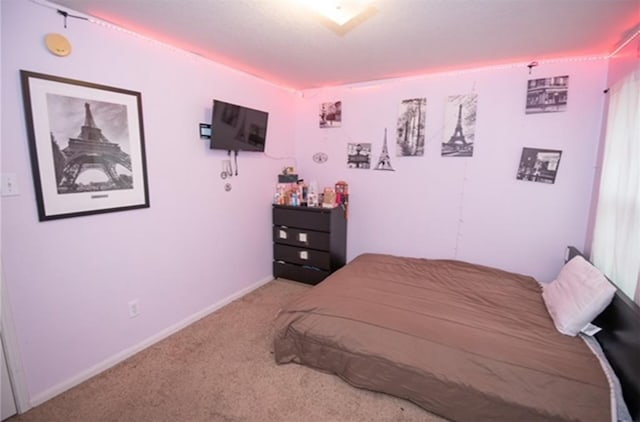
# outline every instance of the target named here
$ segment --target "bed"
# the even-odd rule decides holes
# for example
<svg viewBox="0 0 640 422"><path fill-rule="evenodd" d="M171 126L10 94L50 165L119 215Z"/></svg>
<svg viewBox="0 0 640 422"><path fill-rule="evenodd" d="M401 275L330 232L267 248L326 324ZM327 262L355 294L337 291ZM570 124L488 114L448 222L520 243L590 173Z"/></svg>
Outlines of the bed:
<svg viewBox="0 0 640 422"><path fill-rule="evenodd" d="M438 415L457 421L507 420L610 421L616 412L611 405L611 384L597 357L581 338L565 336L555 329L541 297L541 287L533 278L493 268L452 260L433 260L376 254L363 254L281 310L277 318L274 345L275 358L278 363L294 362L338 375L354 386L405 398ZM637 360L639 347L631 340L624 362ZM632 387L623 385L623 391L633 395ZM630 375L632 385L640 381L637 376ZM616 345L602 346L605 353Z"/></svg>

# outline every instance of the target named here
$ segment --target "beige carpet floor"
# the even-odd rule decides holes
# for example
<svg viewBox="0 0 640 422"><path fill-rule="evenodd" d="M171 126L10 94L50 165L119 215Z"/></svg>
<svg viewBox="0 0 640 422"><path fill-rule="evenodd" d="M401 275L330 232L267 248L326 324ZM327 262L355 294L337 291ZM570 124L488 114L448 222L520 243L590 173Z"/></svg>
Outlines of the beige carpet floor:
<svg viewBox="0 0 640 422"><path fill-rule="evenodd" d="M257 421L327 422L372 421L397 422L420 421L445 421L404 400L352 387L338 377L295 364L276 365L272 352L273 320L281 306L310 287L286 280L276 280L269 283L82 384L21 415L10 418L10 422L97 422L108 421L121 422L208 421L241 422Z"/></svg>

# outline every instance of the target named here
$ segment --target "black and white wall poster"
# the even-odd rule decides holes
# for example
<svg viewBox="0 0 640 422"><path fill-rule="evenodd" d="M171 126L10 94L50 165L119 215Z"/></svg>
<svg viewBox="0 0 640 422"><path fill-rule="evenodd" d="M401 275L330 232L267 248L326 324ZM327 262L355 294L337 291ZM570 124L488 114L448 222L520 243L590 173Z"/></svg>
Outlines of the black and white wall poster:
<svg viewBox="0 0 640 422"><path fill-rule="evenodd" d="M141 97L139 92L51 75L37 73L21 70L21 77L34 184L40 221L149 207Z"/></svg>
<svg viewBox="0 0 640 422"><path fill-rule="evenodd" d="M378 160L378 162L374 169L374 170L395 171L392 166L388 150L387 139L387 130L385 127L385 132L384 137L382 151Z"/></svg>
<svg viewBox="0 0 640 422"><path fill-rule="evenodd" d="M347 149L348 154L347 163L347 168L360 169L370 169L371 163L371 143L349 143Z"/></svg>
<svg viewBox="0 0 640 422"><path fill-rule="evenodd" d="M527 89L526 114L558 112L566 111L568 96L568 87L569 75L560 76L528 80Z"/></svg>
<svg viewBox="0 0 640 422"><path fill-rule="evenodd" d="M397 145L396 152L397 156L424 156L425 136L426 106L426 98L415 98L401 101L397 126Z"/></svg>
<svg viewBox="0 0 640 422"><path fill-rule="evenodd" d="M444 157L469 157L473 156L475 141L477 106L477 94L470 94L466 95L461 95L449 96L445 103L445 107L444 138L442 144L441 155Z"/></svg>
<svg viewBox="0 0 640 422"><path fill-rule="evenodd" d="M558 170L562 151L557 150L530 148L524 147L522 153L516 179L521 180L552 184L555 182L556 177Z"/></svg>
<svg viewBox="0 0 640 422"><path fill-rule="evenodd" d="M341 127L341 121L342 123L341 114L341 101L334 102L326 102L320 104L319 117L319 128L334 128Z"/></svg>

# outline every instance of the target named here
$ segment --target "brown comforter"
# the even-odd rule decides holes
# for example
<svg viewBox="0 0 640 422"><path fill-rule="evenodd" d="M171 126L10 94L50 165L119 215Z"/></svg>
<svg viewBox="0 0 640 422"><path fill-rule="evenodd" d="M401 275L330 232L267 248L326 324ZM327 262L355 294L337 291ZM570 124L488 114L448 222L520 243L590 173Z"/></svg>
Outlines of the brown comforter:
<svg viewBox="0 0 640 422"><path fill-rule="evenodd" d="M522 421L555 420L610 421L610 396L608 382L596 358L580 338L562 335L555 330L541 297L541 288L533 278L500 270L452 260L431 260L372 254L364 254L281 310L276 322L275 357L278 363L296 362L336 374L354 386L383 392L407 399L436 414L458 421Z"/></svg>

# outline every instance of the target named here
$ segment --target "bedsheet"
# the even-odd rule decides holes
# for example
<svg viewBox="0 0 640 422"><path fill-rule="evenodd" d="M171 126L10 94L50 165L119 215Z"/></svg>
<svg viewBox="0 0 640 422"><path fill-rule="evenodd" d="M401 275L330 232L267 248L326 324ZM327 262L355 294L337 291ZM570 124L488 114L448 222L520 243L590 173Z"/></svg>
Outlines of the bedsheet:
<svg viewBox="0 0 640 422"><path fill-rule="evenodd" d="M507 420L610 421L610 393L607 380L597 359L580 338L562 335L556 331L543 303L539 284L530 277L497 269L454 260L433 260L376 254L363 254L281 310L277 318L274 342L275 359L279 363L295 362L338 375L354 386L390 394L407 399L438 415L457 421Z"/></svg>

